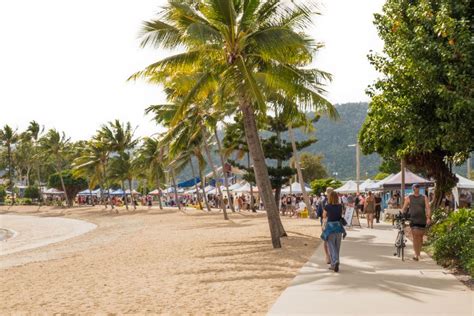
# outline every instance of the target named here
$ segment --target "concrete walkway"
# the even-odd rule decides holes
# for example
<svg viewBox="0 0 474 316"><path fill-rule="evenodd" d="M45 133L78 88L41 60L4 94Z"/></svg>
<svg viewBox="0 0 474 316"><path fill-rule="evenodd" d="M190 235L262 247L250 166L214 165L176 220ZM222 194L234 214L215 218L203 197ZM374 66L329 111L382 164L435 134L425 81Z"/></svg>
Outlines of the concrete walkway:
<svg viewBox="0 0 474 316"><path fill-rule="evenodd" d="M410 260L413 255L411 242L405 255L406 261L402 262L400 258L393 256L396 230L386 224L376 224L375 229L371 230L365 228L348 230L348 235L342 243L340 273L329 271L325 259L323 247L319 247L289 286L281 295L271 309L268 315L360 315L364 316L375 315L463 315L470 316L474 314L473 304L474 300L473 292L439 266L424 253L420 262Z"/></svg>

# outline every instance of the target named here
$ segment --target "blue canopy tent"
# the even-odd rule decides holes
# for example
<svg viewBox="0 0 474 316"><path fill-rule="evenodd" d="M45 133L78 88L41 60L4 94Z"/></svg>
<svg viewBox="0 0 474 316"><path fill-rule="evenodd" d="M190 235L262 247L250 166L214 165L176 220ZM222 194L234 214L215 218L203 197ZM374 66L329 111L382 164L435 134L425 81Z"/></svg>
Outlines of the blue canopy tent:
<svg viewBox="0 0 474 316"><path fill-rule="evenodd" d="M117 189L119 190L112 191L110 194L110 195L123 196L125 195L125 192L121 189Z"/></svg>
<svg viewBox="0 0 474 316"><path fill-rule="evenodd" d="M193 186L196 184L200 182L200 177L196 177L189 180L184 181L177 184L177 187L180 188L185 188Z"/></svg>
<svg viewBox="0 0 474 316"><path fill-rule="evenodd" d="M209 184L213 186L216 186L216 179L212 178L207 181L207 184ZM227 179L229 184L233 184L232 183L235 177L234 176L232 177L228 177ZM222 185L224 184L224 178L218 178L217 181L219 183Z"/></svg>

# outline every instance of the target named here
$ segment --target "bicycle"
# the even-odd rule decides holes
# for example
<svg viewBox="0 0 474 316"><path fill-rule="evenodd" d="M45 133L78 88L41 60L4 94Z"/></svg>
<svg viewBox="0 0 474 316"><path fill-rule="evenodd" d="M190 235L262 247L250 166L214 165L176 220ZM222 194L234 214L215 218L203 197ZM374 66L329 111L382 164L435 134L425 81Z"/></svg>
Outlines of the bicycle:
<svg viewBox="0 0 474 316"><path fill-rule="evenodd" d="M393 255L399 257L401 257L402 261L404 261L404 250L406 246L407 239L405 237L405 227L408 226L407 221L408 221L405 215L400 212L398 215L395 215L396 225L397 230L398 228L398 233L395 242L395 246L396 250Z"/></svg>

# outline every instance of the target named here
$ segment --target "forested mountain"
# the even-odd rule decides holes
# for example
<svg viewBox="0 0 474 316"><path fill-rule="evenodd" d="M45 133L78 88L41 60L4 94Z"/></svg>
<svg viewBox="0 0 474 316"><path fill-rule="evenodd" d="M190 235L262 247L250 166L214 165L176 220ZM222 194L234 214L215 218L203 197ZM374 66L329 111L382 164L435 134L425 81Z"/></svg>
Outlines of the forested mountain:
<svg viewBox="0 0 474 316"><path fill-rule="evenodd" d="M314 134L318 141L305 150L313 153L322 154L324 157L324 163L330 176L337 172L337 179L355 179L356 173L356 154L355 147L348 147L349 144L356 144L357 134L365 119L368 107L368 103L348 103L344 104L335 105L341 118L337 121L330 120L326 117L322 117L315 125L316 130ZM378 168L381 162L381 158L376 154L365 156L361 152L360 161L361 164L360 175L362 179L367 176L372 177L378 172ZM297 139L308 137L299 130L296 134Z"/></svg>

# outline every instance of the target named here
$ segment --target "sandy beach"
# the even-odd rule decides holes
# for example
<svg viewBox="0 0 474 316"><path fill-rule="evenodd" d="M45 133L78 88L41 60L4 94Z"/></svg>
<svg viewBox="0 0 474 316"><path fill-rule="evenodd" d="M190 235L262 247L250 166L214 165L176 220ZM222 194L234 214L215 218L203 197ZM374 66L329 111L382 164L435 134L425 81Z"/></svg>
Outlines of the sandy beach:
<svg viewBox="0 0 474 316"><path fill-rule="evenodd" d="M171 314L175 315L192 314L265 314L315 250L319 242L320 227L316 221L306 219L282 218L289 237L283 239L283 249L273 250L271 246L266 215L243 212L230 215L231 221L224 221L221 214L217 212L208 213L192 209L182 212L172 209L161 210L157 208L132 211L122 211L117 215L101 208L76 208L68 210L30 207L1 208L0 213L4 214L79 219L95 224L97 228L78 236L41 247L0 256L0 264L4 267L0 272L0 314L29 313L64 313L83 314L102 313Z"/></svg>

